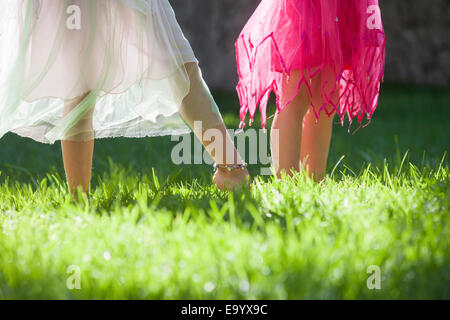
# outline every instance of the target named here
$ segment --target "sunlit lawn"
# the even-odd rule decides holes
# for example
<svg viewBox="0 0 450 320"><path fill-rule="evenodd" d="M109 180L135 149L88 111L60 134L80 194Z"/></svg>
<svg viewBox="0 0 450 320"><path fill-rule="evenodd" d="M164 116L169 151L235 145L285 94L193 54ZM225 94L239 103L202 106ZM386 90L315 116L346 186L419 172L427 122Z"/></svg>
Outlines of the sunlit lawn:
<svg viewBox="0 0 450 320"><path fill-rule="evenodd" d="M169 137L145 139L112 139L99 141L96 145L92 194L88 202L73 203L66 189L59 145L47 146L9 134L0 141L0 298L115 299L230 299L278 299L427 298L450 299L449 170L448 166L450 89L408 88L388 84L383 91L379 107L371 124L353 135L347 132L347 126L335 125L327 179L321 186L299 176L278 181L270 176L257 177L249 191L244 189L231 193L220 192L211 184L212 166L176 165L169 160L175 143ZM234 94L216 93L217 101L223 106L224 116L230 127L238 127L237 102ZM379 266L381 273L381 290L368 290L368 266ZM80 269L80 288L70 290L67 285L69 265ZM253 175L260 173L259 165L251 165Z"/></svg>

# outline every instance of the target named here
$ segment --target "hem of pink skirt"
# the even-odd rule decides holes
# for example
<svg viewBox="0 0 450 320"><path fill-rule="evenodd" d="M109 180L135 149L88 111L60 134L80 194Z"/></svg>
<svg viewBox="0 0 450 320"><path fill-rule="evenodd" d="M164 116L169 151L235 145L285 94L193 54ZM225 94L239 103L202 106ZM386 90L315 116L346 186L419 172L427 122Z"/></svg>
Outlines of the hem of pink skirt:
<svg viewBox="0 0 450 320"><path fill-rule="evenodd" d="M267 118L265 111L267 107L270 94L273 92L276 96L276 101L277 113L281 112L288 106L301 90L302 84L306 85L311 101L310 105L314 113L317 120L318 120L323 109L329 118L335 113L339 114L341 126L344 126L345 116L348 115L349 123L348 131L349 133L354 118L357 118L359 126L353 133L370 124L374 113L377 108L380 88L380 83L384 82L384 65L382 71L373 75L371 78L376 77L372 84L377 84L376 89L372 88L371 94L367 95L361 95L364 91L358 83L354 82L348 83L344 76L345 71L351 71L354 79L359 77L357 70L344 68L338 73L335 72L336 84L342 81L346 82L345 89L341 92L337 85L329 92L321 92L328 99L318 108L313 104L312 99L313 94L304 74L298 82L297 90L293 98L281 105L281 92L278 90L281 85L274 80L271 84L267 86L257 98L256 108L254 113L250 112L250 97L256 97L255 90L248 89L249 85L242 81L244 78L241 72L238 48L236 44L236 53L237 57L238 73L240 81L236 87L241 104L240 117L240 129L244 129L246 126L247 113L250 117L249 126L253 125L252 124L258 108L261 112L261 116L262 128L265 129L267 120L275 116L275 113ZM323 65L301 69L297 68L288 69L275 41L274 48L280 58L278 61L282 67L282 72L289 76L292 71L302 71L306 70L310 79L314 79L327 66ZM362 113L360 108L350 108L351 104L349 102L350 97L355 98L355 94L360 94L364 110ZM330 100L336 90L340 91L338 102L336 105ZM384 61L386 38L379 50L383 53L381 57ZM373 65L376 53L374 52L366 59ZM364 115L366 115L368 122L362 126ZM328 112L327 105L331 105L334 109ZM373 101L373 107L369 107L368 101ZM348 97L339 109L339 107L342 103L344 97ZM272 35L268 35L262 42L266 41ZM257 46L252 48L257 51L261 43ZM245 41L241 35L238 41ZM251 64L249 70L254 69ZM248 58L251 54L247 51ZM312 72L311 69L318 69Z"/></svg>

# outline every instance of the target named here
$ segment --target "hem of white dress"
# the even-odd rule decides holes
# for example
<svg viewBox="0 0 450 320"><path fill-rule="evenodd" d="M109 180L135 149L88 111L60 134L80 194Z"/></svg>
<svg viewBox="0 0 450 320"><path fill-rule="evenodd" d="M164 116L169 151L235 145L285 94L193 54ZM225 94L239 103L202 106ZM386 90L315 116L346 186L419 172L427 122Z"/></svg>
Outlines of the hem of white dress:
<svg viewBox="0 0 450 320"><path fill-rule="evenodd" d="M174 137L192 132L186 124L184 128L180 126L170 129L166 129L142 130L140 134L136 134L131 128L130 133L124 133L123 128L115 130L108 128L101 130L93 130L94 135L93 139L87 139L83 141L112 138L118 138L122 137L127 138L138 138L153 137L174 135ZM13 128L5 132L0 133L0 140L6 133L11 132L25 138L29 138L37 142L47 144L53 144L57 141L67 140L60 137L55 137L49 138L48 134L51 130L42 132L42 134L29 133L28 131L36 127L31 125L29 126L25 126ZM132 87L136 85L145 78L141 78L121 92L103 92L100 96L104 98L111 95L116 96L126 94ZM32 101L25 101L28 103L35 103L41 100L50 99L59 100L62 105L64 103L64 99L57 97L45 96ZM185 58L184 64L191 63L199 64L197 57ZM181 116L179 112L181 105L178 107L178 111L164 115L165 118L172 117L178 114L182 120ZM143 117L137 113L136 113L136 117ZM188 94L190 89L190 83L189 85ZM72 139L66 139L70 141Z"/></svg>
<svg viewBox="0 0 450 320"><path fill-rule="evenodd" d="M84 141L96 140L103 139L126 138L147 138L167 136L180 136L192 133L192 131L188 127L180 129L160 131L162 130L149 131L142 134L135 134L107 133L100 131L94 133L93 139L85 140ZM26 133L20 130L20 128L8 132L13 133L21 137L31 139L39 143L47 144L51 145L54 144L58 141L67 141L64 139L57 139L53 141L46 139L41 139ZM5 136L1 134L0 139Z"/></svg>

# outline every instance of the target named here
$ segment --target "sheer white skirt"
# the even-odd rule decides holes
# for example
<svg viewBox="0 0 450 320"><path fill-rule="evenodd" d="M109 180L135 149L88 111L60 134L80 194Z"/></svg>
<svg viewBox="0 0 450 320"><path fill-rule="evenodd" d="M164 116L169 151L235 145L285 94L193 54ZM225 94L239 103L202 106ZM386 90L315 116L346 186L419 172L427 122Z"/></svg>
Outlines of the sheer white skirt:
<svg viewBox="0 0 450 320"><path fill-rule="evenodd" d="M109 137L139 137L186 133L190 130L180 116L180 109L191 88L193 74L201 79L195 84L205 93L194 95L193 113L203 112L201 108L195 111L195 96L209 99L209 92L201 77L196 58L177 21L168 0L18 0L12 1L1 14L0 45L0 137L9 131L46 143L53 143L57 140L84 140ZM208 105L217 115L211 120L219 123L218 111L213 101Z"/></svg>

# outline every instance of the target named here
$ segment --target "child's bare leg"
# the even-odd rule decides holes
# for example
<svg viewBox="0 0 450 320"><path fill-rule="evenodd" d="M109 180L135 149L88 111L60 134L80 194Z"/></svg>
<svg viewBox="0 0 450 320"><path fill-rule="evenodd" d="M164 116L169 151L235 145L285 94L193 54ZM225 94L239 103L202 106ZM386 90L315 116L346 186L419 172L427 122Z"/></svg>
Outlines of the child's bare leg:
<svg viewBox="0 0 450 320"><path fill-rule="evenodd" d="M190 78L190 91L183 101L180 111L181 115L197 136L213 159L217 165L229 165L242 164L243 160L235 148L233 141L227 131L224 123L217 106L213 98L202 77L201 72L196 63L187 63L186 69ZM233 189L244 183L249 177L247 169L243 170L239 169L228 171L224 169L218 169L214 177L214 181L217 186L222 189ZM220 141L215 141L216 137Z"/></svg>
<svg viewBox="0 0 450 320"><path fill-rule="evenodd" d="M306 115L303 123L303 127L300 162L303 169L308 169L309 176L317 181L321 181L325 175L332 134L334 114L329 117L323 109L320 115L318 121L311 107ZM335 88L335 79L329 71L324 71L312 80L313 102L317 112L324 101L321 95L322 89L325 89L325 92L329 92ZM336 105L339 95L337 89L330 100ZM326 105L327 110L332 110L330 105Z"/></svg>
<svg viewBox="0 0 450 320"><path fill-rule="evenodd" d="M320 181L324 178L327 164L327 160L331 141L333 121L334 116L328 117L323 111L321 114L317 123L316 122L316 116L311 108L306 115L304 120L301 147L301 164L303 168L308 168L309 176L317 181Z"/></svg>
<svg viewBox="0 0 450 320"><path fill-rule="evenodd" d="M291 170L300 171L299 163L302 134L302 121L310 105L309 100L309 96L304 84L300 91L292 101L282 112L276 114L272 125L271 134L271 141L272 159L276 174L280 177L282 172L291 175ZM282 101L294 96L297 89L301 73L294 71L289 80L286 77L282 91Z"/></svg>
<svg viewBox="0 0 450 320"><path fill-rule="evenodd" d="M65 172L70 192L75 193L78 188L82 188L82 192L86 193L89 191L91 178L92 162L94 147L94 140L88 141L72 141L66 140L61 142Z"/></svg>
<svg viewBox="0 0 450 320"><path fill-rule="evenodd" d="M92 120L93 108L87 112L77 125L69 131L67 140L62 140L61 142L63 159L66 176L70 192L74 194L79 187L85 193L89 192L92 167L92 161L94 149L94 143L92 127ZM70 101L66 102L64 112L66 115L77 106L88 94ZM70 135L70 131L78 133Z"/></svg>

